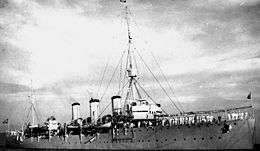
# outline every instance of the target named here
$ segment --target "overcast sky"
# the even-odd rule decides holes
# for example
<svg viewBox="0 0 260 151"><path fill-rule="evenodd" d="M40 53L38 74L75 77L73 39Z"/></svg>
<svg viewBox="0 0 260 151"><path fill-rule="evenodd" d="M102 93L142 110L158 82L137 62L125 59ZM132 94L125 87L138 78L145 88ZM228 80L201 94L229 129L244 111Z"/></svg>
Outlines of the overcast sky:
<svg viewBox="0 0 260 151"><path fill-rule="evenodd" d="M105 79L98 95L102 94L122 53L127 47L127 35L123 11L124 6L117 0L0 0L0 119L8 118L19 121L26 116L25 108L29 106L26 96L30 93L31 80L35 95L37 110L44 120L52 114L63 121L70 120L70 104L75 100L82 104L81 111L83 117L88 116L88 101L91 96L96 97L101 74L108 61L108 68ZM254 0L128 0L128 4L132 13L130 19L134 45L141 54L167 90L170 89L160 74L159 69L151 56L151 52L155 55L162 69L175 92L176 96L186 111L214 109L242 104L250 90L255 98L259 98L260 84L260 1ZM140 67L140 80L148 91L169 112L175 110L169 107L169 101L144 67ZM116 79L102 101L101 109L109 103L110 97L116 93Z"/></svg>

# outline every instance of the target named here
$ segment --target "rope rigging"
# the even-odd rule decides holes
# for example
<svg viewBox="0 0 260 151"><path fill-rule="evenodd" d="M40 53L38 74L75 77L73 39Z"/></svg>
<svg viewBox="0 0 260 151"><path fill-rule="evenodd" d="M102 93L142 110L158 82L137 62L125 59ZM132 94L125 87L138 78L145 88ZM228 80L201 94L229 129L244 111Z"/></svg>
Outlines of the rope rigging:
<svg viewBox="0 0 260 151"><path fill-rule="evenodd" d="M152 101L156 104L158 103L149 95L147 91L145 91L145 90L140 84L136 79L136 81L137 85L141 88L148 97L148 98L152 99L150 100ZM169 114L162 108L161 108L164 113L167 114Z"/></svg>
<svg viewBox="0 0 260 151"><path fill-rule="evenodd" d="M106 109L111 105L111 102L109 102L109 103L102 111L98 116L99 117L103 114ZM123 90L128 83L128 81L127 81L118 92L117 95L119 95Z"/></svg>
<svg viewBox="0 0 260 151"><path fill-rule="evenodd" d="M122 70L123 62L121 60L120 64L120 68L118 69L120 69L119 74L119 86L118 90L122 89L121 88L122 78Z"/></svg>
<svg viewBox="0 0 260 151"><path fill-rule="evenodd" d="M113 72L110 80L101 98L99 99L102 100L106 93L114 77L114 73L115 74L117 69L119 65L122 60L123 57L125 53L125 52L124 50L119 61Z"/></svg>
<svg viewBox="0 0 260 151"><path fill-rule="evenodd" d="M153 77L159 85L170 100L178 111L181 113L182 113L182 112L174 102L168 94L164 87L162 86L160 82L156 77L149 67L144 60L138 51L136 50L137 53L139 57L144 64L145 66L152 75Z"/></svg>
<svg viewBox="0 0 260 151"><path fill-rule="evenodd" d="M39 121L42 122L42 116L37 113L34 102L35 102L34 98L33 97L34 90L33 89L32 83L33 83L31 79L30 84L30 92L28 96L28 101L30 101L29 104L30 102L30 106L29 108L25 107L25 112L28 112L26 117L26 121L30 122L28 121L30 121L29 117L31 114L32 122L31 124L34 124L35 120L34 122L34 116L36 116L36 118L38 121L39 123Z"/></svg>
<svg viewBox="0 0 260 151"><path fill-rule="evenodd" d="M180 108L182 111L183 112L184 112L183 107L176 96L170 84L162 70L158 62L152 52L150 51L151 54L157 65L158 66L161 73L169 88L171 92L175 98L177 103L179 104Z"/></svg>
<svg viewBox="0 0 260 151"><path fill-rule="evenodd" d="M181 113L184 113L183 108L180 103L176 96L175 96L173 91L166 77L162 71L162 70L159 65L154 56L153 56L155 61L159 68L161 73L163 76L167 84L170 89L171 92L174 96L177 101L176 101L180 107L180 108L178 107L176 103L174 103L174 102L160 82L152 72L148 65L145 62L138 51L136 50L135 50L138 54L138 55L143 63L145 64L145 66L153 76L156 81L162 89L169 99L172 105ZM132 12L126 7L125 6L126 14L126 20L128 32L129 42L129 49L128 47L129 56L131 57L130 45L132 44L132 39L130 31L130 25L128 20L131 18L127 15L133 16ZM134 53L133 56L132 56L134 60L135 66L138 73L137 63ZM131 19L135 24L138 28L139 27L135 20ZM132 67L131 64L132 65L130 61L130 68ZM128 59L127 60L128 62ZM137 88L136 89L137 91Z"/></svg>
<svg viewBox="0 0 260 151"><path fill-rule="evenodd" d="M40 121L40 119L37 112L36 111L35 106L33 104L32 107L35 113L37 120Z"/></svg>
<svg viewBox="0 0 260 151"><path fill-rule="evenodd" d="M106 71L109 63L109 60L107 60L104 71L103 71L100 83L99 82L99 86L97 92L97 96L98 98L98 94L103 82Z"/></svg>

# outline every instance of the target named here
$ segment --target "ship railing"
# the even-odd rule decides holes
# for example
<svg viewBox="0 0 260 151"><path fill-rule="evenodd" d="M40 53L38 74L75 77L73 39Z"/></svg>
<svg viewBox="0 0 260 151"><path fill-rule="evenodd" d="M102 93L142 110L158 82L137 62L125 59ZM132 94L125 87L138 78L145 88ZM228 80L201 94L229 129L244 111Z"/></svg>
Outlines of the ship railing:
<svg viewBox="0 0 260 151"><path fill-rule="evenodd" d="M208 123L210 124L224 122L224 121L245 120L251 118L253 115L252 108L251 106L247 106L245 107L233 108L225 110L217 110L204 112L200 111L201 112L195 112L188 114L177 115L169 116L164 116L156 117L158 118L152 120L148 119L136 120L132 120L133 123L134 121L135 126L133 127L152 127L157 125L168 126L189 125L199 124Z"/></svg>
<svg viewBox="0 0 260 151"><path fill-rule="evenodd" d="M250 105L251 106L245 106L233 108L225 109L214 110L202 111L188 112L182 113L185 115L200 114L209 114L218 113L229 112L237 110L247 110L252 109L254 108ZM177 115L179 114L175 115L175 116L179 116Z"/></svg>
<svg viewBox="0 0 260 151"><path fill-rule="evenodd" d="M198 112L193 114L179 115L164 117L162 117L158 118L162 126L182 125L186 125L204 123L218 123L222 121L244 120L253 116L253 112L250 110L251 108L249 105L248 107L232 108L234 109L224 110L218 110L218 112L214 111L215 112L210 112L204 113L206 112L200 113L202 112L198 113Z"/></svg>

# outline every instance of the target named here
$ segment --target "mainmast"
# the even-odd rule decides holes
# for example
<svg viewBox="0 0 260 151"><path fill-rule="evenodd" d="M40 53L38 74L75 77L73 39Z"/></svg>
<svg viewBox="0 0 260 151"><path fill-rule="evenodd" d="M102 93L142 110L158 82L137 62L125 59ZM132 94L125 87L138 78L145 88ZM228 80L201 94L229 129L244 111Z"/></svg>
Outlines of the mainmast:
<svg viewBox="0 0 260 151"><path fill-rule="evenodd" d="M130 22L129 13L130 13L127 4L125 7L125 17L127 28L128 43L127 58L126 67L128 79L129 84L128 87L126 95L126 97L124 105L124 111L127 111L128 109L128 104L132 103L130 101L135 99L134 90L135 89L140 100L141 98L141 96L135 84L137 75L133 72L133 63L132 56L132 39L130 26ZM126 3L126 1L122 1L120 2Z"/></svg>
<svg viewBox="0 0 260 151"><path fill-rule="evenodd" d="M30 111L31 113L32 122L31 125L35 125L35 118L34 107L35 101L34 103L33 93L32 80L31 81L31 89L30 87L31 91L30 89L30 95L28 97L29 100L31 104L30 110L32 111Z"/></svg>

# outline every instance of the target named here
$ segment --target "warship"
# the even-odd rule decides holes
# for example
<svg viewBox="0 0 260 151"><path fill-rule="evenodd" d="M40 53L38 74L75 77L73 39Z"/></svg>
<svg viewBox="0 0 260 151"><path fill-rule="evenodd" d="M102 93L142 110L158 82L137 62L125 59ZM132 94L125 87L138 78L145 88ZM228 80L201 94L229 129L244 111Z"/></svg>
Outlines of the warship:
<svg viewBox="0 0 260 151"><path fill-rule="evenodd" d="M118 80L121 84L116 95L112 96L110 101L111 109L111 114L100 117L103 112L99 111L99 106L102 99L91 98L89 102L90 112L90 117L86 118L80 117L80 103L76 102L71 104L72 120L64 124L60 124L55 117L49 117L45 123L35 124L34 120L30 123L24 124L22 130L18 131L10 131L6 133L6 144L7 148L44 149L122 149L126 150L131 149L147 149L151 150L164 149L252 149L254 144L254 129L255 125L254 109L254 105L242 106L225 109L198 111L184 112L182 108L172 99L162 86L162 89L178 112L177 114L168 114L162 107L158 100L153 99L140 83L137 77L136 67L134 65L134 53L137 53L143 63L148 70L159 84L161 86L149 67L141 56L137 50L133 49L133 42L130 27L129 17L130 11L125 0L120 0L124 8L127 29L128 45L127 50L123 52L120 62L126 52L125 70L122 72L123 78ZM31 109L35 111L33 100ZM251 100L251 92L247 98Z"/></svg>

